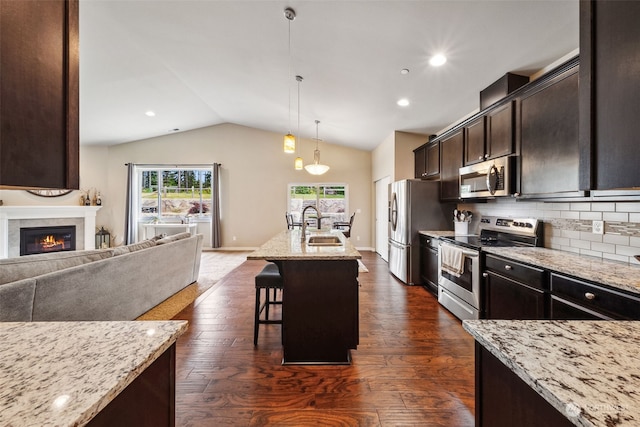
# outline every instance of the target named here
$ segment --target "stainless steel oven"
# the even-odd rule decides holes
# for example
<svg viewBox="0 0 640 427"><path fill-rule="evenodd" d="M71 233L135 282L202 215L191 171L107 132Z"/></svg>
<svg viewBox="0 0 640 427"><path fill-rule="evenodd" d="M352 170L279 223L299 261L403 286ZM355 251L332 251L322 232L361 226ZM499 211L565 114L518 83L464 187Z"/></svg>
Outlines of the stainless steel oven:
<svg viewBox="0 0 640 427"><path fill-rule="evenodd" d="M464 167L459 169L460 198L486 198L502 196L508 196L513 193L514 179L514 157L510 156L506 156Z"/></svg>
<svg viewBox="0 0 640 427"><path fill-rule="evenodd" d="M480 251L475 249L468 248L464 248L460 246L442 242L440 245L438 260L439 278L438 301L452 312L457 317L461 319L478 319L480 310L480 284L481 280L480 276L481 272ZM446 271L442 266L443 253L448 248L462 252L463 271L458 277Z"/></svg>
<svg viewBox="0 0 640 427"><path fill-rule="evenodd" d="M453 314L460 319L477 319L483 316L482 293L483 279L481 275L484 267L484 255L483 248L490 246L512 247L521 246L541 246L543 241L543 231L542 222L532 218L516 218L482 217L479 225L480 235L473 235L442 237L438 258L438 301ZM449 251L446 259L448 267L443 269L443 259L448 247ZM455 259L450 257L456 255Z"/></svg>

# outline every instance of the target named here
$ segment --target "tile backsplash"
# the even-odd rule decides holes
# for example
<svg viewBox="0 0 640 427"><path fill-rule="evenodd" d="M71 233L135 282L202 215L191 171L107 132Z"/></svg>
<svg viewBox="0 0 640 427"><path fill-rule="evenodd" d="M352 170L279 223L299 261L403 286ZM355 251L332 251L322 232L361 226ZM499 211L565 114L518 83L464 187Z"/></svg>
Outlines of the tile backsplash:
<svg viewBox="0 0 640 427"><path fill-rule="evenodd" d="M480 216L531 217L544 221L544 247L635 264L640 264L633 255L640 255L640 202L545 202L517 201L513 199L497 199L482 203L466 203L458 205L458 209L471 210L475 215L469 232L477 232ZM604 221L604 234L592 233L594 221Z"/></svg>

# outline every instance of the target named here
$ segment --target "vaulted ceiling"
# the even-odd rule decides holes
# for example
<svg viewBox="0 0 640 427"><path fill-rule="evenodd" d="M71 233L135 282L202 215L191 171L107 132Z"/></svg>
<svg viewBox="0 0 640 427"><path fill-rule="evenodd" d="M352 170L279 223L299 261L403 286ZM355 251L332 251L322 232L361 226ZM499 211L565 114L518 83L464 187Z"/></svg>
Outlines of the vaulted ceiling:
<svg viewBox="0 0 640 427"><path fill-rule="evenodd" d="M530 75L578 48L578 0L372 1L299 0L295 1L201 0L80 0L81 144L115 144L228 122L285 134L290 129L297 134L298 118L298 85L294 75L300 75L300 132L305 139L315 137L315 119L320 120L320 138L328 142L370 151L395 130L431 134L479 108L479 92L509 71ZM448 60L442 67L431 67L427 61L434 53L444 53ZM284 16L285 7L292 7L298 16L291 23ZM395 103L401 98L408 98L410 105L402 108ZM289 24L291 29L291 58L289 54ZM156 112L154 117L145 116L146 111Z"/></svg>

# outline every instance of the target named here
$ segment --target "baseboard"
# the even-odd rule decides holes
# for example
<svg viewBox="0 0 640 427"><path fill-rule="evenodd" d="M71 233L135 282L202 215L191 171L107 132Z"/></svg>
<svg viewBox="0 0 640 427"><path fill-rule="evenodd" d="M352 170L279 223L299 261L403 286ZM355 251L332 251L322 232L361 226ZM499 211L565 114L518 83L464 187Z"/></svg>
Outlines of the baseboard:
<svg viewBox="0 0 640 427"><path fill-rule="evenodd" d="M203 247L202 251L205 252L227 251L239 251L241 252L254 251L260 248L256 247L223 247L217 248Z"/></svg>

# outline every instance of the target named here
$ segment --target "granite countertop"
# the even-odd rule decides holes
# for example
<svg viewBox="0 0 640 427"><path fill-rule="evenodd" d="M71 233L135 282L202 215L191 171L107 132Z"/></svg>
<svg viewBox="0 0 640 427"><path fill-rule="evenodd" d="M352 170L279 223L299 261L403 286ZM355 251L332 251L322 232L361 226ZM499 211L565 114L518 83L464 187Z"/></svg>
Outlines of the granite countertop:
<svg viewBox="0 0 640 427"><path fill-rule="evenodd" d="M275 261L298 260L354 260L361 259L361 255L352 244L349 239L345 238L343 234L337 230L325 231L313 231L307 233L307 237L314 235L327 235L338 236L344 244L341 246L311 246L301 242L301 229L294 229L285 231L275 236L264 244L258 249L247 256L248 260L266 260Z"/></svg>
<svg viewBox="0 0 640 427"><path fill-rule="evenodd" d="M500 360L526 383L577 426L640 426L640 407L637 402L640 391L640 356L638 350L638 341L640 337L640 322L626 321L564 321L472 320L463 322L464 327L479 343Z"/></svg>
<svg viewBox="0 0 640 427"><path fill-rule="evenodd" d="M425 230L420 230L419 233L428 236L435 238L446 237L450 237L455 235L455 233L453 230L449 231L445 231Z"/></svg>
<svg viewBox="0 0 640 427"><path fill-rule="evenodd" d="M86 424L178 339L187 329L187 321L139 321L105 322L0 322L0 425L16 427L25 426L81 426Z"/></svg>
<svg viewBox="0 0 640 427"><path fill-rule="evenodd" d="M599 283L631 292L640 295L640 266L583 255L576 254L569 252L551 249L536 247L486 247L483 251L524 263L544 268L548 270Z"/></svg>

